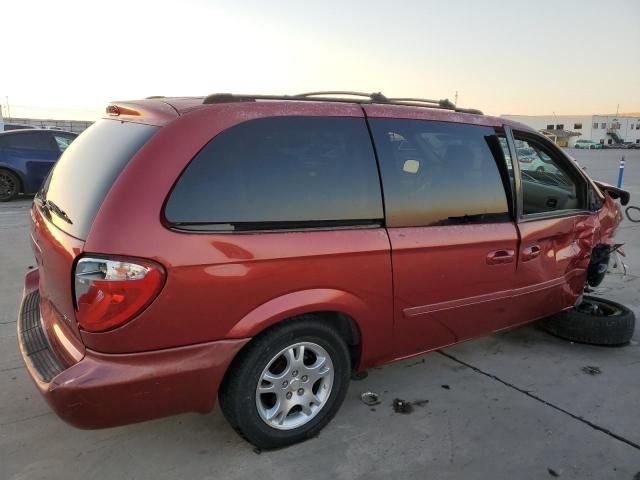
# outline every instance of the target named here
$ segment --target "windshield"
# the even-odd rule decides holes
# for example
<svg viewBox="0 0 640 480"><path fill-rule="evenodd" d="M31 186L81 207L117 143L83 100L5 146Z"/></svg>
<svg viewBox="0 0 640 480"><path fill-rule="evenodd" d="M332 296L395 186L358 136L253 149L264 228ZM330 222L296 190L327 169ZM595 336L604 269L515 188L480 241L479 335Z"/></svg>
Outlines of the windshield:
<svg viewBox="0 0 640 480"><path fill-rule="evenodd" d="M77 238L84 240L87 236L94 219L111 186L128 162L159 128L154 126L104 119L95 123L68 146L45 182L37 198L40 205L48 213L47 217L60 229Z"/></svg>

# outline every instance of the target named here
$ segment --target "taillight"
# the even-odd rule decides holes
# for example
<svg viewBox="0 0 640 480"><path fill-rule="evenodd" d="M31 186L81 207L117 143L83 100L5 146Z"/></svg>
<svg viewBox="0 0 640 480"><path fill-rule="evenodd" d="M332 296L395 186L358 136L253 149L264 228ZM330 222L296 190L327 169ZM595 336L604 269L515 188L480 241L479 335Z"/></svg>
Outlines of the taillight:
<svg viewBox="0 0 640 480"><path fill-rule="evenodd" d="M82 329L92 332L98 332L112 329L129 321L153 301L163 286L165 274L163 268L154 262L137 259L112 259L92 257L83 257L77 262L74 274L75 280L75 299L78 323Z"/></svg>

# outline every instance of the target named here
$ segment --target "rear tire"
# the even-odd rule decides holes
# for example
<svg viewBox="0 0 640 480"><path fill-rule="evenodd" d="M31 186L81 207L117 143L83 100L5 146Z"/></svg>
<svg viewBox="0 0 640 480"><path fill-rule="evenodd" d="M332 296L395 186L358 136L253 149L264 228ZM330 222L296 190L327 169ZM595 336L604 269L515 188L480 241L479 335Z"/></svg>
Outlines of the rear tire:
<svg viewBox="0 0 640 480"><path fill-rule="evenodd" d="M540 321L539 326L545 331L561 338L576 342L595 345L610 346L615 346L627 344L633 336L635 325L635 314L625 306L610 300L589 296L585 296L581 304L573 309L566 311Z"/></svg>
<svg viewBox="0 0 640 480"><path fill-rule="evenodd" d="M318 434L334 416L344 400L350 379L351 368L349 351L345 342L335 330L311 315L303 315L271 328L258 336L243 349L228 370L220 390L219 401L222 410L229 423L246 439L259 448L268 449L281 447L305 440Z"/></svg>
<svg viewBox="0 0 640 480"><path fill-rule="evenodd" d="M20 189L20 181L17 175L9 170L4 169L0 169L0 202L7 202L12 200L18 196Z"/></svg>

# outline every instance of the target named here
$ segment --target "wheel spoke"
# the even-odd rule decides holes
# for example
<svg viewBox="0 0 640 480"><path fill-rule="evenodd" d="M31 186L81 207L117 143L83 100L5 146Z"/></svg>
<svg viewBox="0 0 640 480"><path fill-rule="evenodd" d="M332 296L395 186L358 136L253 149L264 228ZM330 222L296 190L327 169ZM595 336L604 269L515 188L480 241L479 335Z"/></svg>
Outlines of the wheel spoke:
<svg viewBox="0 0 640 480"><path fill-rule="evenodd" d="M287 369L291 369L291 368L296 362L295 353L293 348L289 348L286 352L285 357L287 361Z"/></svg>
<svg viewBox="0 0 640 480"><path fill-rule="evenodd" d="M274 384L280 381L289 373L289 369L287 368L280 374L272 374L272 373L268 371L262 376L262 380L269 382L273 384Z"/></svg>
<svg viewBox="0 0 640 480"><path fill-rule="evenodd" d="M304 362L304 357L305 347L304 345L300 345L297 349L298 353L295 359L297 364L303 364Z"/></svg>
<svg viewBox="0 0 640 480"><path fill-rule="evenodd" d="M309 373L310 377L316 380L325 376L330 373L331 369L327 365L327 361L326 357L322 357L318 356L314 365L310 366L304 366Z"/></svg>
<svg viewBox="0 0 640 480"><path fill-rule="evenodd" d="M279 425L283 425L283 423L289 414L290 408L283 408L277 416L278 422Z"/></svg>
<svg viewBox="0 0 640 480"><path fill-rule="evenodd" d="M263 385L261 384L258 388L258 392L261 393L275 393L275 387L274 383L270 383L269 385Z"/></svg>
<svg viewBox="0 0 640 480"><path fill-rule="evenodd" d="M283 413L283 402L278 398L275 405L270 409L265 412L267 420L272 420L276 418L282 413Z"/></svg>

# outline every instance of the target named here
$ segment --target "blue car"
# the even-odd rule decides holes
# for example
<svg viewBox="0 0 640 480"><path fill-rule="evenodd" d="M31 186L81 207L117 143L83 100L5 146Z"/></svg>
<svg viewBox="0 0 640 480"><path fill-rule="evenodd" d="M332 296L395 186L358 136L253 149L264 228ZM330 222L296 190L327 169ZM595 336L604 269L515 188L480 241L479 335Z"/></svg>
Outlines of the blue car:
<svg viewBox="0 0 640 480"><path fill-rule="evenodd" d="M37 192L49 172L62 153L78 135L70 132L42 129L29 129L27 130L14 130L0 133L0 202L5 202L13 199L20 193L33 193Z"/></svg>

